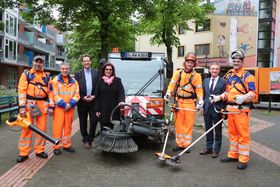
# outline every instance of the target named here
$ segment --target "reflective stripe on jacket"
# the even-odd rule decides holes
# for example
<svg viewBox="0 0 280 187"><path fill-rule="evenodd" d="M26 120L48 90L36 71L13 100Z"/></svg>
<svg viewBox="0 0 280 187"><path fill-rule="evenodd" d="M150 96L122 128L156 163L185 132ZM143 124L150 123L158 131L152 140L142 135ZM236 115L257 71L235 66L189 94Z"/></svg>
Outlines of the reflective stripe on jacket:
<svg viewBox="0 0 280 187"><path fill-rule="evenodd" d="M49 106L53 108L54 104L52 98L53 97L52 93L52 89L51 80L49 73L42 71L37 71L33 68L30 70L24 70L20 78L18 86L19 106L19 108L26 108L27 100L27 95L40 99L40 98L44 98L48 97L49 99Z"/></svg>
<svg viewBox="0 0 280 187"><path fill-rule="evenodd" d="M183 97L189 97L193 94L190 93L195 93L198 100L203 98L203 94L202 81L200 74L196 72L193 69L193 71L189 73L183 70L177 70L174 74L172 78L168 87L167 92L170 95L174 95L176 94ZM180 84L179 82L178 87L176 90L177 84L177 83L180 79ZM192 76L192 80L190 82L190 80ZM177 93L173 93L177 91ZM193 102L195 101L194 99ZM181 75L181 79L180 77Z"/></svg>
<svg viewBox="0 0 280 187"><path fill-rule="evenodd" d="M75 107L77 103L80 98L79 91L79 86L77 81L73 78L69 76L68 77L68 84L67 84L64 82L61 73L52 80L52 82L54 93L54 102L55 102L57 106L62 107L64 108L68 102L72 107Z"/></svg>

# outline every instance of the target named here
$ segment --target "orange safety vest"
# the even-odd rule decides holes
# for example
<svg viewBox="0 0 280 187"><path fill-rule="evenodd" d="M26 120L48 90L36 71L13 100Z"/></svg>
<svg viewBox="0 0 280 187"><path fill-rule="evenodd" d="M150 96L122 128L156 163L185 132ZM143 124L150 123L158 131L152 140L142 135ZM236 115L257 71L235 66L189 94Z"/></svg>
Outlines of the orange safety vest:
<svg viewBox="0 0 280 187"><path fill-rule="evenodd" d="M203 97L203 93L201 76L197 72L193 70L191 73L187 72L183 69L180 69L175 72L171 80L167 90L167 94L175 96L175 100L182 99L187 99L191 101L189 102L195 102L197 98L198 99L202 99Z"/></svg>
<svg viewBox="0 0 280 187"><path fill-rule="evenodd" d="M79 86L77 81L73 78L69 76L68 77L68 84L65 83L63 79L61 73L52 80L52 82L54 93L54 101L57 107L65 107L67 103L71 103L69 104L73 107L76 106L77 103L80 98L79 91Z"/></svg>
<svg viewBox="0 0 280 187"><path fill-rule="evenodd" d="M18 86L19 106L19 108L26 108L27 100L35 100L33 101L39 100L49 101L49 106L53 108L54 104L52 100L52 91L51 78L49 73L47 72L42 71L38 72L33 68L30 70L24 70L20 78Z"/></svg>

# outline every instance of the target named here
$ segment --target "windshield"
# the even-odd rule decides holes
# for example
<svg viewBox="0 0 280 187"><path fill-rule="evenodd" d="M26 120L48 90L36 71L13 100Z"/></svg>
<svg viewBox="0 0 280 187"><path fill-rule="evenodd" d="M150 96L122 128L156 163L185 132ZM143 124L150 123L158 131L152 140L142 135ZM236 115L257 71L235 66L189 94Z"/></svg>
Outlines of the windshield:
<svg viewBox="0 0 280 187"><path fill-rule="evenodd" d="M122 82L124 86L126 96L127 95L134 95L150 80L161 70L163 69L163 64L161 60L140 61L115 59L110 59L110 62L115 65L116 76L122 79ZM163 86L163 74L160 74L146 89L145 88L141 94L141 95L155 97L161 97Z"/></svg>

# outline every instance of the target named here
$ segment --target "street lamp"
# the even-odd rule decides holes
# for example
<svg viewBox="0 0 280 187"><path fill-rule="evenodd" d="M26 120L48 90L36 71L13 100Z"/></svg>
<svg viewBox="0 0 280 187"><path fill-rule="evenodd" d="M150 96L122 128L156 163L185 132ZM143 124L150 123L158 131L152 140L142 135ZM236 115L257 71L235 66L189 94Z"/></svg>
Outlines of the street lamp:
<svg viewBox="0 0 280 187"><path fill-rule="evenodd" d="M205 68L207 68L208 64L208 53L206 53L205 56Z"/></svg>

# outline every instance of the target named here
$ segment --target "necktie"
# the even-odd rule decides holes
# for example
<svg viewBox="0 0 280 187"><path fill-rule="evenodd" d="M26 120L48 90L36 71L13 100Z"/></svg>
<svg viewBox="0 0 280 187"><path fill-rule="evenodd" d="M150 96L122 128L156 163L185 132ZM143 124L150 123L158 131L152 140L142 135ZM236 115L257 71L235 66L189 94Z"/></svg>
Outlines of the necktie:
<svg viewBox="0 0 280 187"><path fill-rule="evenodd" d="M214 93L213 92L214 88L213 90L214 86L214 83L215 79L211 79L212 83L211 81L210 89L210 93Z"/></svg>

